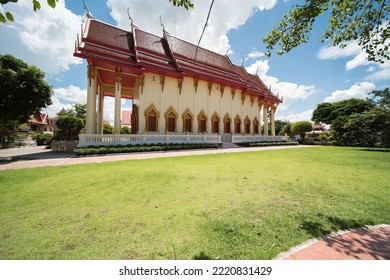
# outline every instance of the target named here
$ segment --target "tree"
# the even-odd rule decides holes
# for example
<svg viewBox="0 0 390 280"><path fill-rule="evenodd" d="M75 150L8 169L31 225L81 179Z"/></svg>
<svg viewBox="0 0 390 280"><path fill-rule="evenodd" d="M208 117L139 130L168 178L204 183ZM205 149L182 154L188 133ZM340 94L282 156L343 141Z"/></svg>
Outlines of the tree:
<svg viewBox="0 0 390 280"><path fill-rule="evenodd" d="M111 126L109 122L105 121L103 124L103 134L113 134L114 130L113 126Z"/></svg>
<svg viewBox="0 0 390 280"><path fill-rule="evenodd" d="M345 118L347 118L342 127L338 128L339 138L341 138L341 142L346 145L355 146L381 146L390 147L390 93L389 88L382 90L375 90L368 95L374 96L369 99L376 103L374 107L361 113L357 113Z"/></svg>
<svg viewBox="0 0 390 280"><path fill-rule="evenodd" d="M194 4L190 1L192 0L169 0L170 3L171 1L173 5L179 7L183 7L188 10L190 8L194 8ZM7 20L13 22L14 20L12 13L6 11L4 15L1 11L0 13L0 22L5 23L6 23ZM32 0L33 8L35 12L39 10L40 10L41 6L40 1L34 0ZM47 0L47 4L52 8L54 9L55 8L58 1L59 0ZM0 2L2 6L11 2L12 3L16 3L19 1L17 0L0 0Z"/></svg>
<svg viewBox="0 0 390 280"><path fill-rule="evenodd" d="M63 114L58 117L58 118L56 122L56 125L59 131L57 131L55 138L57 140L63 140L70 141L77 140L79 135L80 131L84 126L82 119L70 114Z"/></svg>
<svg viewBox="0 0 390 280"><path fill-rule="evenodd" d="M388 18L390 10L387 0L372 0L368 1L354 0L343 0L339 1L331 0L306 0L304 4L293 7L290 12L286 14L276 27L275 27L267 34L263 40L266 45L267 51L266 53L269 57L277 44L280 48L277 53L282 54L290 51L302 43L306 43L310 37L310 32L316 19L324 13L328 16L328 25L322 36L322 42L331 41L333 46L345 47L347 43L353 40L357 40L358 44L365 50L368 55L368 60L384 63L384 60L390 60L388 39L390 39L390 22Z"/></svg>
<svg viewBox="0 0 390 280"><path fill-rule="evenodd" d="M41 70L34 66L31 66L20 60L10 55L0 55L0 126L4 129L1 129L0 134L1 140L13 133L19 124L26 122L30 116L40 112L41 109L46 107L52 103L51 99L52 89L44 79L45 75Z"/></svg>
<svg viewBox="0 0 390 280"><path fill-rule="evenodd" d="M293 123L291 127L291 132L292 130L293 135L300 135L302 141L304 140L306 132L308 132L312 131L312 123L309 121L298 121L294 123Z"/></svg>
<svg viewBox="0 0 390 280"><path fill-rule="evenodd" d="M58 117L56 122L56 126L58 130L55 136L55 140L63 140L70 141L77 140L81 129L85 126L86 118L86 104L74 103L71 108L67 110L63 109L57 114Z"/></svg>
<svg viewBox="0 0 390 280"><path fill-rule="evenodd" d="M321 122L326 124L330 124L339 117L345 116L349 116L355 113L361 113L368 110L372 109L375 105L371 100L366 100L354 98L349 99L336 102L330 103L325 102L318 105L317 106L313 113L312 120L315 122Z"/></svg>
<svg viewBox="0 0 390 280"><path fill-rule="evenodd" d="M125 126L123 126L122 128L121 126L120 133L121 134L131 134L131 131L129 127Z"/></svg>

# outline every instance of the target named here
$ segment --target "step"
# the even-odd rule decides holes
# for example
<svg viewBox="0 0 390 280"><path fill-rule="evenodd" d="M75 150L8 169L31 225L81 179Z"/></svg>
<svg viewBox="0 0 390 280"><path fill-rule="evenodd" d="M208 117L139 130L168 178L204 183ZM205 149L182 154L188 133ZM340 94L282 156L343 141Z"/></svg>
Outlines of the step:
<svg viewBox="0 0 390 280"><path fill-rule="evenodd" d="M222 149L236 148L240 148L241 147L233 143L229 142L223 142L222 145Z"/></svg>

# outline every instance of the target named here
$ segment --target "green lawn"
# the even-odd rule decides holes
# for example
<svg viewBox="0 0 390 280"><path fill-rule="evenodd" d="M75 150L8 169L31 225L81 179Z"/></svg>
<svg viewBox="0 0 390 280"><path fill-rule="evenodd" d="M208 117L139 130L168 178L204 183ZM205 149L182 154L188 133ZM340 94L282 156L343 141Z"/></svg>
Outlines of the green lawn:
<svg viewBox="0 0 390 280"><path fill-rule="evenodd" d="M199 258L222 259L269 259L308 239L326 234L336 230L357 227L364 225L390 223L390 153L348 148L322 147L312 148L156 159L4 171L0 172L0 259L193 259Z"/></svg>

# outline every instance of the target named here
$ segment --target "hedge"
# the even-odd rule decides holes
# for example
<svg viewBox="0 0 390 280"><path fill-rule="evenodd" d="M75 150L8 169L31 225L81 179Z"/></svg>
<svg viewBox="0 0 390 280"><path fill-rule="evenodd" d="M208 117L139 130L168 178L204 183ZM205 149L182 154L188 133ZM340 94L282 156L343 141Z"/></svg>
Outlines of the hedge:
<svg viewBox="0 0 390 280"><path fill-rule="evenodd" d="M285 146L298 145L298 142L291 141L289 142L252 142L240 143L236 143L236 145L243 147L258 147L275 146Z"/></svg>
<svg viewBox="0 0 390 280"><path fill-rule="evenodd" d="M88 155L104 154L123 153L145 152L158 151L178 150L199 149L214 149L219 148L220 144L160 144L142 145L136 144L138 145L130 145L124 146L120 145L114 146L104 146L96 147L78 148L74 149L74 153L79 156Z"/></svg>

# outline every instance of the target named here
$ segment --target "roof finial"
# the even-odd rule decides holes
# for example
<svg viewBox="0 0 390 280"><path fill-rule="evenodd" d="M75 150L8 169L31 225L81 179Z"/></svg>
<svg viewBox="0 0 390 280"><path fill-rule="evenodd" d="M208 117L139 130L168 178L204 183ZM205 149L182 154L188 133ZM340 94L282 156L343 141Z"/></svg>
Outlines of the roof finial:
<svg viewBox="0 0 390 280"><path fill-rule="evenodd" d="M84 0L83 1L84 9L85 9L87 13L87 17L89 18L93 18L93 17Z"/></svg>
<svg viewBox="0 0 390 280"><path fill-rule="evenodd" d="M228 56L228 54L230 51L230 46L227 50L225 55Z"/></svg>
<svg viewBox="0 0 390 280"><path fill-rule="evenodd" d="M162 15L160 15L160 23L163 29L164 36L166 33L167 33L165 29L165 27L162 21Z"/></svg>
<svg viewBox="0 0 390 280"><path fill-rule="evenodd" d="M259 68L259 66L257 66L256 72L256 76L258 76Z"/></svg>
<svg viewBox="0 0 390 280"><path fill-rule="evenodd" d="M131 28L133 28L134 24L133 25L134 22L130 14L130 5L127 10L128 18L130 19L131 23Z"/></svg>
<svg viewBox="0 0 390 280"><path fill-rule="evenodd" d="M244 67L245 60L245 56L243 56L242 61L241 65L242 63L242 67Z"/></svg>

